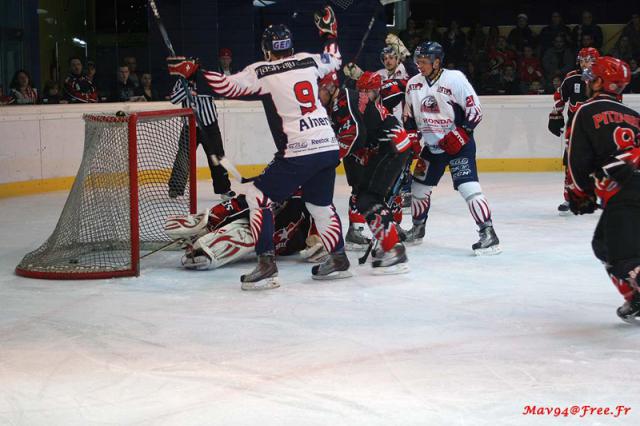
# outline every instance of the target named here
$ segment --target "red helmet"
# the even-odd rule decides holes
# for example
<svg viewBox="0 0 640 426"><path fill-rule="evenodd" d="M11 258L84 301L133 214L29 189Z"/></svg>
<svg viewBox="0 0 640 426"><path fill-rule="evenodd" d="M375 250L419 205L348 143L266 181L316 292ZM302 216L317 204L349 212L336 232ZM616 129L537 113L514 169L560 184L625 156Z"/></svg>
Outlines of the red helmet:
<svg viewBox="0 0 640 426"><path fill-rule="evenodd" d="M375 90L379 90L382 86L382 79L380 75L376 73L369 71L365 71L360 77L357 82L356 86L359 91Z"/></svg>
<svg viewBox="0 0 640 426"><path fill-rule="evenodd" d="M631 77L631 71L629 65L625 62L616 58L608 56L604 56L596 59L590 70L585 71L586 75L585 76L587 81L592 81L599 77L603 80L603 91L617 94L621 94L625 87L630 83Z"/></svg>
<svg viewBox="0 0 640 426"><path fill-rule="evenodd" d="M581 48L578 54L577 60L578 62L582 59L590 59L594 61L601 56L600 55L599 51L595 48L591 47Z"/></svg>
<svg viewBox="0 0 640 426"><path fill-rule="evenodd" d="M221 57L226 57L230 58L232 57L232 53L231 49L227 48L220 48L219 51L218 56Z"/></svg>
<svg viewBox="0 0 640 426"><path fill-rule="evenodd" d="M337 86L339 85L339 81L337 73L333 71L327 74L319 80L319 87L321 88L325 88L330 85L334 85Z"/></svg>

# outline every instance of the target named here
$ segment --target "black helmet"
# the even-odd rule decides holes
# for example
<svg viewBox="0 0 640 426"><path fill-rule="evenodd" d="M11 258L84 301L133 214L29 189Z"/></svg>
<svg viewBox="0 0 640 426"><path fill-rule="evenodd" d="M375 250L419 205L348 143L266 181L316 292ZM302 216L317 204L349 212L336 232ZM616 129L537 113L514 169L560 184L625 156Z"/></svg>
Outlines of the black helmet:
<svg viewBox="0 0 640 426"><path fill-rule="evenodd" d="M264 30L262 37L261 46L264 53L270 52L274 52L278 53L282 52L293 51L292 32L284 25L278 24L276 25L271 25Z"/></svg>
<svg viewBox="0 0 640 426"><path fill-rule="evenodd" d="M426 57L432 62L439 58L442 63L444 59L444 50L442 46L437 42L427 41L419 44L415 50L414 55L414 62L421 57Z"/></svg>

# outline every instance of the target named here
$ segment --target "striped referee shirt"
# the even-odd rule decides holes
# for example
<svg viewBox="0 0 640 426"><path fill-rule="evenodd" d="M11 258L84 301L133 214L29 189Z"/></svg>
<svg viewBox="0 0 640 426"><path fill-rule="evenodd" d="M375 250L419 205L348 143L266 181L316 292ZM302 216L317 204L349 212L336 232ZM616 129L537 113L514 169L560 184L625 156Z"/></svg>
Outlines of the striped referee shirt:
<svg viewBox="0 0 640 426"><path fill-rule="evenodd" d="M193 98L196 106L188 105L188 102L185 90L180 80L178 80L174 86L170 98L170 103L177 104L181 103L183 108L192 107L204 126L209 126L218 120L217 110L215 105L213 96L207 95L200 95L196 94ZM195 92L195 87L190 82L189 87Z"/></svg>

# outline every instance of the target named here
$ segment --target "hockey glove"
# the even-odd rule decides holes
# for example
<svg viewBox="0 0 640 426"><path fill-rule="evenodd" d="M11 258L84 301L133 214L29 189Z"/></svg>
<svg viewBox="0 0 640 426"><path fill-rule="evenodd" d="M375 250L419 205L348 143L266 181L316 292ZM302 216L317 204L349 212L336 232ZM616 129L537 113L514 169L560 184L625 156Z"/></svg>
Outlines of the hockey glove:
<svg viewBox="0 0 640 426"><path fill-rule="evenodd" d="M571 185L567 192L569 200L569 207L571 211L574 215L590 214L595 212L597 206L594 199L575 187L574 185Z"/></svg>
<svg viewBox="0 0 640 426"><path fill-rule="evenodd" d="M402 127L398 126L391 129L385 131L386 137L380 139L387 140L390 142L392 147L396 153L402 153L413 147L412 146L412 142L410 137Z"/></svg>
<svg viewBox="0 0 640 426"><path fill-rule="evenodd" d="M330 38L337 38L338 29L337 20L335 14L333 10L330 6L326 6L321 10L314 13L314 20L315 24L319 31L320 36L323 37L324 36Z"/></svg>
<svg viewBox="0 0 640 426"><path fill-rule="evenodd" d="M385 39L385 43L387 46L392 47L398 56L399 59L402 60L411 55L411 54L402 41L398 36L390 32Z"/></svg>
<svg viewBox="0 0 640 426"><path fill-rule="evenodd" d="M169 57L166 59L170 75L181 77L187 79L189 79L195 74L199 67L199 63L198 59L193 57L187 58L183 56L176 57Z"/></svg>
<svg viewBox="0 0 640 426"><path fill-rule="evenodd" d="M343 70L344 74L349 78L357 81L364 72L359 66L351 62L346 65L345 66Z"/></svg>
<svg viewBox="0 0 640 426"><path fill-rule="evenodd" d="M469 140L469 135L466 130L461 127L457 127L445 135L438 143L439 147L443 150L450 155L456 155Z"/></svg>
<svg viewBox="0 0 640 426"><path fill-rule="evenodd" d="M565 124L564 118L562 113L551 112L549 116L548 128L551 133L558 137L562 135Z"/></svg>
<svg viewBox="0 0 640 426"><path fill-rule="evenodd" d="M411 144L411 148L413 152L413 158L419 158L420 154L422 150L422 147L420 143L420 138L418 132L415 130L411 130L407 131L407 132L409 139L410 137Z"/></svg>

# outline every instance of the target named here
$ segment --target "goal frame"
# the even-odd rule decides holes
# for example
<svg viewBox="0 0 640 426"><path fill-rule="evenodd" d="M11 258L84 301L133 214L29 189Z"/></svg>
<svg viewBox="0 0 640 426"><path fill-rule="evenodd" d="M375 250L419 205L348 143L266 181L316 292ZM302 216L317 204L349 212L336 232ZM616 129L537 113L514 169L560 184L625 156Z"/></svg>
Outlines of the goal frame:
<svg viewBox="0 0 640 426"><path fill-rule="evenodd" d="M86 114L85 119L100 122L127 122L128 129L129 185L131 256L130 268L125 270L90 272L78 272L34 271L16 267L14 272L20 276L29 278L58 280L106 279L110 278L140 276L140 252L141 248L140 239L139 207L138 144L137 125L140 120L158 118L187 117L189 128L189 197L190 213L194 215L197 211L197 179L196 164L197 130L195 116L193 110L188 108L162 110L133 112L121 117L112 115ZM70 192L74 189L76 183L75 179Z"/></svg>

